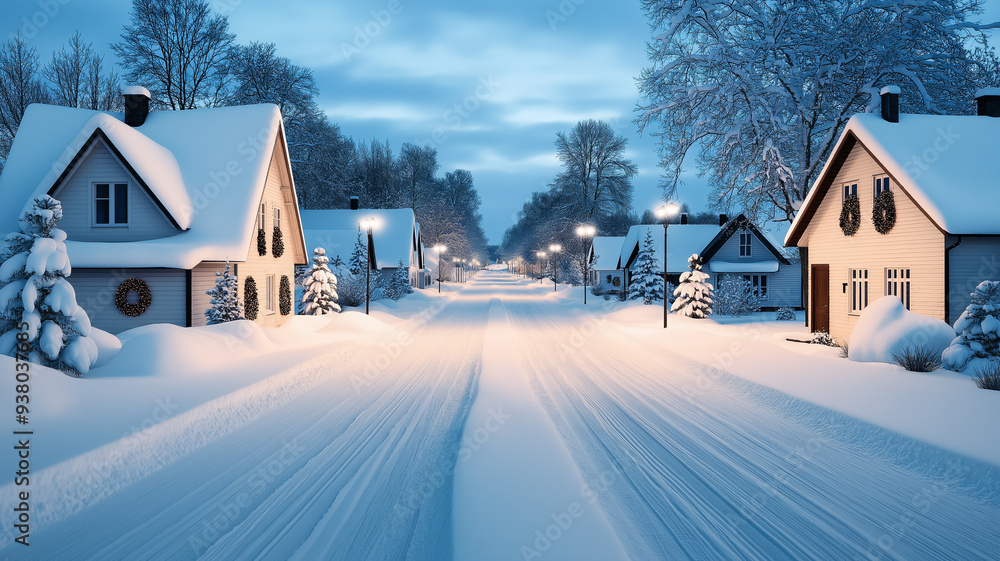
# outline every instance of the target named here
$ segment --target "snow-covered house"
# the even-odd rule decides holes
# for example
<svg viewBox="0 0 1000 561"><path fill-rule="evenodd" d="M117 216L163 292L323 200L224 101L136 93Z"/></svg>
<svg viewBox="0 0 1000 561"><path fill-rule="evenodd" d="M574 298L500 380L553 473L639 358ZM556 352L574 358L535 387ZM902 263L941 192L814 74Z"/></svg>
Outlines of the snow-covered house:
<svg viewBox="0 0 1000 561"><path fill-rule="evenodd" d="M741 214L732 219L720 214L719 225L688 225L685 215L681 217L681 223L669 225L667 244L667 280L676 286L682 273L688 270L688 258L694 253L702 257L702 271L710 275L711 282L717 286L725 275L739 275L762 296L762 308L802 307L801 274L800 266L785 257L775 241ZM657 270L663 272L663 225L636 225L630 229L621 247L618 265L624 272L626 282L631 282L632 271L642 243L648 230L652 236Z"/></svg>
<svg viewBox="0 0 1000 561"><path fill-rule="evenodd" d="M953 323L969 303L972 290L983 280L1000 280L997 256L1000 252L1000 160L997 156L1000 129L1000 89L992 88L978 92L978 116L907 115L898 113L898 88L888 87L882 90L882 114L863 114L852 116L798 213L786 237L785 245L808 248L808 321L812 331L825 331L842 340L847 340L865 306L884 295L897 295L909 310Z"/></svg>
<svg viewBox="0 0 1000 561"><path fill-rule="evenodd" d="M621 249L626 237L616 237L598 236L593 238L588 257L590 265L590 275L589 282L597 291L610 292L620 292L624 286L623 271L617 267Z"/></svg>
<svg viewBox="0 0 1000 561"><path fill-rule="evenodd" d="M0 179L0 232L16 231L19 214L36 198L47 193L62 202L64 217L58 226L68 233L67 249L72 265L70 280L79 301L96 327L115 333L151 323L167 323L182 326L203 326L210 298L205 294L228 259L239 278L239 295L245 296L245 281L253 277L260 306L255 321L264 326L279 326L287 318L280 306L282 286L294 282L294 265L307 263L307 259L280 112L274 104L185 111L148 112L149 94L143 87L126 89L125 114L34 104L27 108ZM280 232L283 251L275 251L275 229ZM263 253L258 252L258 229L263 229Z"/></svg>
<svg viewBox="0 0 1000 561"><path fill-rule="evenodd" d="M430 284L430 274L425 266L423 246L421 242L419 226L411 209L360 209L357 199L352 199L351 209L301 210L302 220L308 248L323 247L333 264L338 258L346 264L350 259L359 234L367 247L367 230L361 227L361 220L374 219L371 239L369 259L372 267L379 270L387 278L391 278L401 262L409 271L409 279L412 287L423 288Z"/></svg>

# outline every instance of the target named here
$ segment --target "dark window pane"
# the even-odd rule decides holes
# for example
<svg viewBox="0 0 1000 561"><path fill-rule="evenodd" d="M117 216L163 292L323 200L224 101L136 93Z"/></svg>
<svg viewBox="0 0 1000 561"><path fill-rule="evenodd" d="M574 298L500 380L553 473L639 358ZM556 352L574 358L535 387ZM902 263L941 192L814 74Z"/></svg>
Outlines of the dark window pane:
<svg viewBox="0 0 1000 561"><path fill-rule="evenodd" d="M109 184L96 184L96 198L101 199L105 199L109 198L110 194L109 188Z"/></svg>
<svg viewBox="0 0 1000 561"><path fill-rule="evenodd" d="M96 200L96 207L95 224L109 224L109 205L110 203L108 199Z"/></svg>
<svg viewBox="0 0 1000 561"><path fill-rule="evenodd" d="M115 224L126 224L128 221L128 184L115 184Z"/></svg>

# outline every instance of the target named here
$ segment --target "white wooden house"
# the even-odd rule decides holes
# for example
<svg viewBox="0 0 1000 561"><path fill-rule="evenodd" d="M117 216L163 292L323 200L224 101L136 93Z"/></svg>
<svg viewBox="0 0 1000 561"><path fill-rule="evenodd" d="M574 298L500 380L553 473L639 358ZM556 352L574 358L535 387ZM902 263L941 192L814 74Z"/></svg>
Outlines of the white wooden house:
<svg viewBox="0 0 1000 561"><path fill-rule="evenodd" d="M19 214L36 198L47 193L63 203L64 217L58 226L68 234L67 248L73 269L69 279L94 326L115 333L156 322L186 326L204 325L210 298L204 293L214 285L215 275L228 259L238 276L241 298L251 276L258 289L259 313L255 321L263 326L280 326L288 316L280 307L282 285L294 283L294 267L307 261L280 111L274 104L172 112L148 112L149 97L144 88L127 88L125 114L34 104L27 108L0 179L0 231L16 231ZM116 294L135 305L141 291L148 290L150 304L138 315L126 315L116 301ZM280 230L284 252L276 256L273 229ZM264 254L258 251L258 229L264 229Z"/></svg>
<svg viewBox="0 0 1000 561"><path fill-rule="evenodd" d="M978 96L978 116L905 115L898 114L898 88L890 87L882 91L882 114L863 114L852 116L794 221L785 241L786 245L808 249L808 321L812 331L824 331L843 341L849 337L861 313L871 301L886 295L897 295L909 310L953 323L970 302L970 293L982 280L1000 280L997 256L1000 252L1000 163L1000 89L983 89ZM856 219L850 209L855 201L860 209ZM875 202L884 191L892 195Z"/></svg>
<svg viewBox="0 0 1000 561"><path fill-rule="evenodd" d="M616 237L598 236L593 238L588 257L590 265L590 275L589 282L597 292L622 292L624 285L624 275L618 264L622 245L626 237Z"/></svg>

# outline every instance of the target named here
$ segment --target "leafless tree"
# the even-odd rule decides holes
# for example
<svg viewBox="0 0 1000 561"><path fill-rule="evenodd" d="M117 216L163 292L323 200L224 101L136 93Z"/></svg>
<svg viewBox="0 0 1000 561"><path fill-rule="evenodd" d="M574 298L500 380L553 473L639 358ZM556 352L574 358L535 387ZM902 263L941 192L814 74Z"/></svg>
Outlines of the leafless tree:
<svg viewBox="0 0 1000 561"><path fill-rule="evenodd" d="M0 46L0 170L6 158L25 111L31 103L50 101L47 89L38 78L40 68L36 48L28 46L27 42L19 35L15 35Z"/></svg>

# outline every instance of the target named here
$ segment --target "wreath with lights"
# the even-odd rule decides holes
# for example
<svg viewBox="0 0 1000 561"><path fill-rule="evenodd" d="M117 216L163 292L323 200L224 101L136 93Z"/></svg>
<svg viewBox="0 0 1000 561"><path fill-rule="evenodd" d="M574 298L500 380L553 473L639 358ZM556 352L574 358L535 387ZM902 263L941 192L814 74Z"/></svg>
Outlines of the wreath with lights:
<svg viewBox="0 0 1000 561"><path fill-rule="evenodd" d="M621 278L619 277L614 277L612 283L614 287L620 287L621 285Z"/></svg>
<svg viewBox="0 0 1000 561"><path fill-rule="evenodd" d="M840 227L846 236L852 236L856 234L860 227L861 220L860 211L860 203L858 195L851 195L844 198L839 221Z"/></svg>
<svg viewBox="0 0 1000 561"><path fill-rule="evenodd" d="M259 256L263 256L267 254L266 241L266 237L265 232L263 228L258 228L256 241L257 243L257 248Z"/></svg>
<svg viewBox="0 0 1000 561"><path fill-rule="evenodd" d="M892 191L886 190L879 194L874 200L872 220L876 231L883 235L889 233L894 227L896 220L896 208Z"/></svg>
<svg viewBox="0 0 1000 561"><path fill-rule="evenodd" d="M273 230L272 241L272 253L275 258L279 258L283 255L284 251L283 236L282 232L278 226L275 226Z"/></svg>
<svg viewBox="0 0 1000 561"><path fill-rule="evenodd" d="M151 291L147 283L142 280L133 278L128 278L120 284L115 294L115 304L118 310L123 314L129 317L137 317L145 313L148 308L151 304ZM138 301L131 303L128 297L134 291L138 296Z"/></svg>
<svg viewBox="0 0 1000 561"><path fill-rule="evenodd" d="M291 312L292 306L290 282L288 276L282 275L279 286L279 310L282 315L289 315Z"/></svg>
<svg viewBox="0 0 1000 561"><path fill-rule="evenodd" d="M256 321L259 311L259 302L256 282L252 276L248 276L244 284L244 310L246 319L252 321Z"/></svg>

